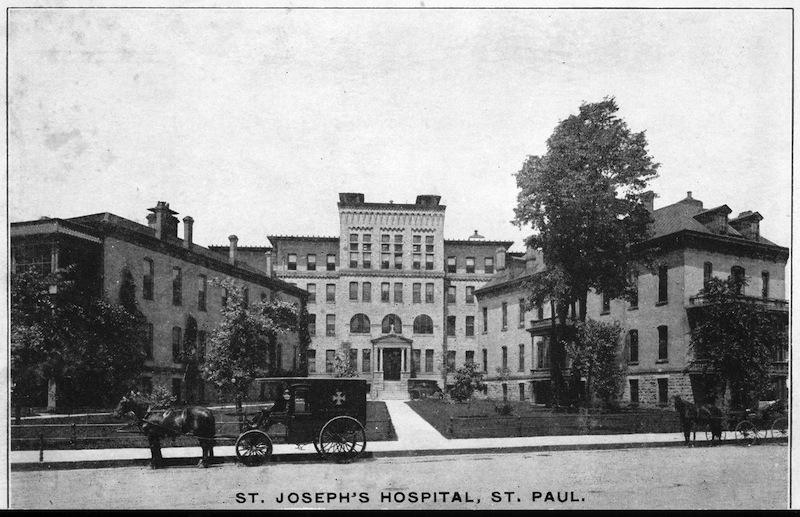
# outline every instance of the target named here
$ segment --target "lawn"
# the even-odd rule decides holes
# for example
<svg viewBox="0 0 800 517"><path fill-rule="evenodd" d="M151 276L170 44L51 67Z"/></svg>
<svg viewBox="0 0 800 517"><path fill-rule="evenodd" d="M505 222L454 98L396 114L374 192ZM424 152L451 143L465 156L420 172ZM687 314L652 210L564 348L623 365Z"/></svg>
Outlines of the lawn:
<svg viewBox="0 0 800 517"><path fill-rule="evenodd" d="M511 415L499 415L494 408L501 403L490 400L474 400L468 403L452 403L431 399L408 401L409 406L447 438L471 438L562 435L680 432L679 422L675 411L663 409L642 409L621 411L617 413L594 413L587 415L575 413L554 413L547 409L524 402L510 402L512 409Z"/></svg>
<svg viewBox="0 0 800 517"><path fill-rule="evenodd" d="M44 439L46 449L138 448L148 447L147 439L139 434L119 433L115 431L130 420L119 419L110 414L89 414L91 415L51 417L31 419L23 419L21 426L11 425L11 450L39 449L39 436ZM385 403L378 401L367 401L366 434L367 441L381 441L396 440L396 435ZM217 435L226 435L235 436L240 433L233 406L228 408L214 409ZM189 437L162 440L162 446L197 446L197 440ZM232 445L233 441L220 439L217 445ZM283 443L282 438L274 436L275 443ZM255 406L244 409L251 413L255 410Z"/></svg>

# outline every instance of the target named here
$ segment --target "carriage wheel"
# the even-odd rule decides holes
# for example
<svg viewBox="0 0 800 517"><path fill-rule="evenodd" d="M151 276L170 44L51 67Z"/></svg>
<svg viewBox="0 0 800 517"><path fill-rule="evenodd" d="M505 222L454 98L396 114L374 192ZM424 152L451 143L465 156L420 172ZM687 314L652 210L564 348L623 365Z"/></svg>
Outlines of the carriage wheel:
<svg viewBox="0 0 800 517"><path fill-rule="evenodd" d="M318 455L323 456L323 453L317 440L316 438L313 442L314 447Z"/></svg>
<svg viewBox="0 0 800 517"><path fill-rule="evenodd" d="M751 445L758 443L758 435L756 431L755 427L751 422L747 421L741 421L736 427L735 432L736 438L744 444Z"/></svg>
<svg viewBox="0 0 800 517"><path fill-rule="evenodd" d="M771 427L771 433L773 438L788 438L788 420L786 416L782 416L775 419Z"/></svg>
<svg viewBox="0 0 800 517"><path fill-rule="evenodd" d="M235 444L235 450L237 458L241 463L247 466L258 466L264 463L272 453L273 446L271 440L267 434L260 430L249 430L239 436Z"/></svg>
<svg viewBox="0 0 800 517"><path fill-rule="evenodd" d="M351 461L357 457L365 450L366 440L364 428L359 421L354 418L346 416L339 416L328 421L323 427L319 435L319 446L322 456L326 459L330 459L339 463L345 463Z"/></svg>

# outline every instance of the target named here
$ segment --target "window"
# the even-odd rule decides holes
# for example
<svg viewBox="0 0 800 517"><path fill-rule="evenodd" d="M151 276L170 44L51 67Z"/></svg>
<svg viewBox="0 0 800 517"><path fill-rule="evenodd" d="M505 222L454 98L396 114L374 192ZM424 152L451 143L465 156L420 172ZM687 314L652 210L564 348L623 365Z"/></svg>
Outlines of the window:
<svg viewBox="0 0 800 517"><path fill-rule="evenodd" d="M455 304L456 302L456 287L451 285L447 287L447 303L450 304Z"/></svg>
<svg viewBox="0 0 800 517"><path fill-rule="evenodd" d="M181 362L181 351L182 331L181 327L175 326L172 329L172 357L174 362Z"/></svg>
<svg viewBox="0 0 800 517"><path fill-rule="evenodd" d="M395 235L394 242L394 269L402 269L403 249L403 235Z"/></svg>
<svg viewBox="0 0 800 517"><path fill-rule="evenodd" d="M402 253L395 253L394 256L394 269L398 269L396 270L402 269L403 265L402 264L402 260L403 256Z"/></svg>
<svg viewBox="0 0 800 517"><path fill-rule="evenodd" d="M307 270L310 271L315 271L316 269L316 254L308 254L307 257Z"/></svg>
<svg viewBox="0 0 800 517"><path fill-rule="evenodd" d="M638 277L639 275L638 270L633 270L630 275L629 281L631 293L629 303L630 301L630 308L634 309L638 308L638 298L639 294L638 287Z"/></svg>
<svg viewBox="0 0 800 517"><path fill-rule="evenodd" d="M181 267L173 267L172 275L173 295L173 305L180 306L182 303L182 286Z"/></svg>
<svg viewBox="0 0 800 517"><path fill-rule="evenodd" d="M525 345L523 344L519 344L518 365L518 371L520 372L524 372L525 368Z"/></svg>
<svg viewBox="0 0 800 517"><path fill-rule="evenodd" d="M525 300L524 298L520 298L518 308L519 308L518 315L518 323L520 328L523 328L525 325Z"/></svg>
<svg viewBox="0 0 800 517"><path fill-rule="evenodd" d="M387 253L381 253L381 269L389 269L390 265L390 253L386 252ZM384 245L388 247L390 245Z"/></svg>
<svg viewBox="0 0 800 517"><path fill-rule="evenodd" d="M525 398L525 385L524 383L520 383L518 384L519 390L519 400L524 402Z"/></svg>
<svg viewBox="0 0 800 517"><path fill-rule="evenodd" d="M398 282L394 284L394 302L397 303L402 303L403 301L403 284L399 282Z"/></svg>
<svg viewBox="0 0 800 517"><path fill-rule="evenodd" d="M763 271L761 275L762 283L762 298L769 298L769 271Z"/></svg>
<svg viewBox="0 0 800 517"><path fill-rule="evenodd" d="M197 335L197 341L198 345L197 352L197 356L200 363L204 362L205 357L206 349L207 334L205 330L198 330Z"/></svg>
<svg viewBox="0 0 800 517"><path fill-rule="evenodd" d="M468 336L474 336L474 316L466 316L465 323L465 335Z"/></svg>
<svg viewBox="0 0 800 517"><path fill-rule="evenodd" d="M420 372L421 362L421 349L413 349L411 352L411 364L412 372L417 373L415 372Z"/></svg>
<svg viewBox="0 0 800 517"><path fill-rule="evenodd" d="M545 360L546 345L543 341L539 341L536 345L536 351L537 355L536 364L536 368L542 369L547 367Z"/></svg>
<svg viewBox="0 0 800 517"><path fill-rule="evenodd" d="M335 329L335 314L326 314L326 336L336 336Z"/></svg>
<svg viewBox="0 0 800 517"><path fill-rule="evenodd" d="M349 364L353 371L357 371L358 365L358 349L353 348L349 350Z"/></svg>
<svg viewBox="0 0 800 517"><path fill-rule="evenodd" d="M350 282L349 285L349 300L353 301L357 301L358 299L358 283L356 282Z"/></svg>
<svg viewBox="0 0 800 517"><path fill-rule="evenodd" d="M153 323L148 323L146 330L147 335L144 344L144 349L146 356L146 358L151 359L153 358L154 331Z"/></svg>
<svg viewBox="0 0 800 517"><path fill-rule="evenodd" d="M473 304L475 299L474 296L474 290L475 290L474 286L467 286L465 290L465 302L468 304Z"/></svg>
<svg viewBox="0 0 800 517"><path fill-rule="evenodd" d="M733 266L731 269L731 277L739 283L738 285L737 294L742 294L743 283L745 280L745 270L740 266Z"/></svg>
<svg viewBox="0 0 800 517"><path fill-rule="evenodd" d="M465 364L475 363L474 362L474 351L469 350L465 352Z"/></svg>
<svg viewBox="0 0 800 517"><path fill-rule="evenodd" d="M207 275L198 275L198 296L197 307L199 311L206 311L206 304L207 282Z"/></svg>
<svg viewBox="0 0 800 517"><path fill-rule="evenodd" d="M371 252L363 252L362 255L362 267L365 269L371 269L371 260L372 256Z"/></svg>
<svg viewBox="0 0 800 517"><path fill-rule="evenodd" d="M421 242L421 235L413 235L412 238L412 252L415 253L421 253L422 249Z"/></svg>
<svg viewBox="0 0 800 517"><path fill-rule="evenodd" d="M349 254L349 268L354 269L358 267L358 263L359 253L356 251L351 251Z"/></svg>
<svg viewBox="0 0 800 517"><path fill-rule="evenodd" d="M488 372L488 352L486 348L482 349L482 363L483 371L484 373Z"/></svg>
<svg viewBox="0 0 800 517"><path fill-rule="evenodd" d="M456 358L456 354L455 350L448 350L446 357L446 368L447 372L454 372L455 370Z"/></svg>
<svg viewBox="0 0 800 517"><path fill-rule="evenodd" d="M668 266L660 266L658 269L658 304L664 304L668 303Z"/></svg>
<svg viewBox="0 0 800 517"><path fill-rule="evenodd" d="M297 268L297 256L295 253L291 253L287 255L287 269L290 270L296 270Z"/></svg>
<svg viewBox="0 0 800 517"><path fill-rule="evenodd" d="M366 334L370 334L370 322L368 317L364 314L359 313L355 315L351 318L350 325L350 333Z"/></svg>
<svg viewBox="0 0 800 517"><path fill-rule="evenodd" d="M371 372L371 349L362 349L362 366L361 370L363 373L367 373Z"/></svg>
<svg viewBox="0 0 800 517"><path fill-rule="evenodd" d="M390 334L388 333L401 334L402 332L402 324L401 320L398 315L393 314L389 314L382 319L381 329L383 334Z"/></svg>
<svg viewBox="0 0 800 517"><path fill-rule="evenodd" d="M448 257L447 258L447 272L450 273L456 273L456 257L452 256Z"/></svg>
<svg viewBox="0 0 800 517"><path fill-rule="evenodd" d="M148 300L153 300L154 274L154 264L152 259L146 258L143 261L143 269L144 271L142 293L143 299Z"/></svg>
<svg viewBox="0 0 800 517"><path fill-rule="evenodd" d="M538 305L537 303L537 319L540 320L544 319L544 307L543 303L539 303Z"/></svg>
<svg viewBox="0 0 800 517"><path fill-rule="evenodd" d="M488 331L488 312L487 307L483 307L482 309L483 323L483 333L487 333Z"/></svg>
<svg viewBox="0 0 800 517"><path fill-rule="evenodd" d="M466 257L465 262L466 273L475 273L475 258L473 257Z"/></svg>
<svg viewBox="0 0 800 517"><path fill-rule="evenodd" d="M390 298L389 291L390 285L388 282L384 282L382 283L381 284L381 301L384 302L389 302Z"/></svg>
<svg viewBox="0 0 800 517"><path fill-rule="evenodd" d="M425 349L425 372L429 373L434 371L434 351L430 349Z"/></svg>
<svg viewBox="0 0 800 517"><path fill-rule="evenodd" d="M610 298L606 293L602 293L602 303L601 314L608 314L610 311Z"/></svg>
<svg viewBox="0 0 800 517"><path fill-rule="evenodd" d="M326 356L325 369L326 373L334 373L335 357L335 350L329 349L326 352Z"/></svg>
<svg viewBox="0 0 800 517"><path fill-rule="evenodd" d="M316 303L316 284L314 283L311 283L307 284L306 289L307 290L309 294L308 299L308 303Z"/></svg>
<svg viewBox="0 0 800 517"><path fill-rule="evenodd" d="M412 302L415 303L421 303L421 283L413 283L412 286Z"/></svg>
<svg viewBox="0 0 800 517"><path fill-rule="evenodd" d="M456 316L452 315L448 315L447 318L447 335L450 336L455 336L456 334Z"/></svg>
<svg viewBox="0 0 800 517"><path fill-rule="evenodd" d="M327 270L329 271L333 271L337 268L336 267L335 261L336 259L334 254L328 254L326 260L327 260L326 265Z"/></svg>
<svg viewBox="0 0 800 517"><path fill-rule="evenodd" d="M433 270L434 268L434 255L432 254L426 254L425 257L426 266L425 269L428 270Z"/></svg>
<svg viewBox="0 0 800 517"><path fill-rule="evenodd" d="M365 302L371 302L371 282L364 282L362 285L362 301Z"/></svg>
<svg viewBox="0 0 800 517"><path fill-rule="evenodd" d="M412 255L412 269L416 270L420 270L421 269L421 265L422 255L419 253L415 253L413 254Z"/></svg>
<svg viewBox="0 0 800 517"><path fill-rule="evenodd" d="M630 403L639 403L639 379L629 379L630 395Z"/></svg>
<svg viewBox="0 0 800 517"><path fill-rule="evenodd" d="M668 330L667 326L663 325L658 327L658 361L668 361Z"/></svg>
<svg viewBox="0 0 800 517"><path fill-rule="evenodd" d="M316 350L312 349L308 349L306 352L306 357L308 372L311 373L316 373Z"/></svg>
<svg viewBox="0 0 800 517"><path fill-rule="evenodd" d="M431 318L427 315L422 314L416 317L413 324L413 332L416 334L433 334L433 322Z"/></svg>
<svg viewBox="0 0 800 517"><path fill-rule="evenodd" d="M502 325L502 329L503 331L507 330L507 326L508 306L507 302L502 302L501 309Z"/></svg>
<svg viewBox="0 0 800 517"><path fill-rule="evenodd" d="M326 284L326 302L335 302L335 284Z"/></svg>
<svg viewBox="0 0 800 517"><path fill-rule="evenodd" d="M494 259L491 257L486 257L484 260L484 273L487 274L493 274L494 272Z"/></svg>
<svg viewBox="0 0 800 517"><path fill-rule="evenodd" d="M713 267L711 262L704 262L703 267L703 285L704 285L710 281L712 277Z"/></svg>
<svg viewBox="0 0 800 517"><path fill-rule="evenodd" d="M657 378L658 392L658 401L659 405L666 405L668 402L668 378Z"/></svg>
<svg viewBox="0 0 800 517"><path fill-rule="evenodd" d="M310 313L308 315L308 331L310 336L316 336L316 314Z"/></svg>
<svg viewBox="0 0 800 517"><path fill-rule="evenodd" d="M502 355L501 358L502 369L505 370L508 368L508 350L506 346L502 346L501 351Z"/></svg>
<svg viewBox="0 0 800 517"><path fill-rule="evenodd" d="M425 302L428 303L434 303L434 284L432 283L426 283L425 286Z"/></svg>
<svg viewBox="0 0 800 517"><path fill-rule="evenodd" d="M638 330L633 329L628 332L629 346L629 353L628 362L636 364L639 360Z"/></svg>
<svg viewBox="0 0 800 517"><path fill-rule="evenodd" d="M429 254L433 254L434 252L434 237L431 235L427 235L425 238L425 252Z"/></svg>

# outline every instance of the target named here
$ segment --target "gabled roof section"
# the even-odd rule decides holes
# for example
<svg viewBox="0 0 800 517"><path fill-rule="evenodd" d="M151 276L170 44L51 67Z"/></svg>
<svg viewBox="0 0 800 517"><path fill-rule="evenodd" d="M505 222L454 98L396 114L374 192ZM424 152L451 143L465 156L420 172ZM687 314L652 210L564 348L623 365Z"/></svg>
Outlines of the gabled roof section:
<svg viewBox="0 0 800 517"><path fill-rule="evenodd" d="M413 340L397 334L387 334L371 340L372 344L379 344L385 341L400 341L409 344L413 343Z"/></svg>

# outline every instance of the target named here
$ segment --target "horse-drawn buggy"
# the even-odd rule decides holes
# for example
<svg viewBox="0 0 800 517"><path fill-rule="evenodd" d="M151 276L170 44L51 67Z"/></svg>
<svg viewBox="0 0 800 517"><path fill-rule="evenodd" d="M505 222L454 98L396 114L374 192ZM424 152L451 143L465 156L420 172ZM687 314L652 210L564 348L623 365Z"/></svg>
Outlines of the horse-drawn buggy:
<svg viewBox="0 0 800 517"><path fill-rule="evenodd" d="M716 406L712 404L695 404L689 403L676 396L675 401L675 408L680 420L686 443L689 444L690 433L694 433L695 440L697 431L705 432L705 438L713 444L715 438L722 440L725 434L732 433L732 438L744 444L751 445L764 438L786 438L788 434L788 421L783 400L759 401L756 407L740 410L732 410L726 415Z"/></svg>
<svg viewBox="0 0 800 517"><path fill-rule="evenodd" d="M263 378L256 381L265 385L264 393L271 392L274 402L258 411L244 423L242 432L237 436L216 435L214 414L208 408L196 406L154 411L134 396L123 397L114 413L119 417L133 415L137 431L147 436L152 454L152 467L157 468L162 462L160 439L184 436L197 437L202 449L201 466L207 467L213 457L213 446L221 440L235 440L234 446L237 459L243 464L249 466L261 465L269 459L273 449L273 438L283 438L287 444L313 444L321 458L338 462L349 462L361 455L366 447L366 380L344 378L324 379L296 377L292 378Z"/></svg>

